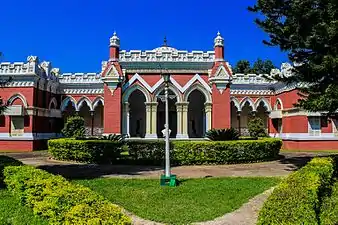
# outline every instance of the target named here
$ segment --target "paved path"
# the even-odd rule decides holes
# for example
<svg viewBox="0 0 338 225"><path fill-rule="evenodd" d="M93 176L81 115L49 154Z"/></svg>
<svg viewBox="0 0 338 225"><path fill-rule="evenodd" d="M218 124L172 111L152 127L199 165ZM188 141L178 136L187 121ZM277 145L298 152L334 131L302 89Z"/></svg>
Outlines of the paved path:
<svg viewBox="0 0 338 225"><path fill-rule="evenodd" d="M119 165L101 165L67 162L63 162L50 159L47 152L41 152L17 153L1 153L17 159L26 164L36 166L53 173L62 175L68 178L84 178L107 177L140 178L158 178L163 172L163 167L153 166ZM172 173L181 178L223 177L252 176L284 176L306 164L312 157L319 155L314 153L284 153L281 159L270 162L266 162L247 164L221 165L191 166L180 166L172 168Z"/></svg>

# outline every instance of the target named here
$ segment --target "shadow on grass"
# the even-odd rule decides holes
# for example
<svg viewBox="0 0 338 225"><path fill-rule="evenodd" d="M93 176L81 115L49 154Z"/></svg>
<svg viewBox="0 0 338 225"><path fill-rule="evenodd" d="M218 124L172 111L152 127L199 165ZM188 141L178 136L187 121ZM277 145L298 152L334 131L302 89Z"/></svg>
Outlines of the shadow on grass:
<svg viewBox="0 0 338 225"><path fill-rule="evenodd" d="M157 171L163 169L163 167L155 166L148 166L126 165L105 165L87 164L82 165L47 165L39 166L38 168L42 169L54 174L60 175L68 179L92 179L100 177L106 175L110 175L114 176L118 175L125 176L135 175L139 175L144 172L153 171Z"/></svg>

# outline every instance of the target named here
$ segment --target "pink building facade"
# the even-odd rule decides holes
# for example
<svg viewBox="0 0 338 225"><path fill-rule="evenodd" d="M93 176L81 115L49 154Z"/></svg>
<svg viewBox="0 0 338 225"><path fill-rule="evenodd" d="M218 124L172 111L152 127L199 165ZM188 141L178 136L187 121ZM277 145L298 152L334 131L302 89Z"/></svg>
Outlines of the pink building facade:
<svg viewBox="0 0 338 225"><path fill-rule="evenodd" d="M226 128L233 127L239 130L242 135L248 135L247 123L251 118L258 117L263 119L266 129L270 136L283 138L283 148L293 150L332 150L338 147L338 123L336 118L328 118L325 114L304 111L294 107L298 97L296 85L289 85L264 79L266 75L256 74L233 74L231 67L224 57L224 40L219 32L214 40L214 47L212 51L195 51L189 52L175 49L166 45L147 51L132 50L130 51L120 50L120 40L115 33L110 39L109 52L109 59L102 62L101 73L62 73L49 62L39 61L38 57L29 56L26 62L0 63L0 79L13 79L1 89L1 98L9 104L8 108L0 117L0 142L1 150L22 151L29 151L46 148L47 139L60 137L64 121L68 116L77 114L85 118L87 135L103 135L113 133L124 134L127 138L161 139L164 126L164 103L158 99L164 93L164 83L161 73L170 73L169 125L171 130L171 138L180 139L188 139L203 138L207 130L214 128ZM291 65L284 63L281 68L271 71L271 75L291 76Z"/></svg>

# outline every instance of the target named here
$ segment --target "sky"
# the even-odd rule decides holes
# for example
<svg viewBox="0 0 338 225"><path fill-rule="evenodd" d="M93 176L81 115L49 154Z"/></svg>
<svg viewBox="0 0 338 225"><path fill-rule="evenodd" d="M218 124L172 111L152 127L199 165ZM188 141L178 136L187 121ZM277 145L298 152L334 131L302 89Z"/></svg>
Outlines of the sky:
<svg viewBox="0 0 338 225"><path fill-rule="evenodd" d="M268 37L254 22L256 15L247 11L247 6L255 4L255 0L173 0L169 1L153 0L53 0L36 0L32 1L22 0L1 0L0 37L0 50L4 55L0 60L12 62L25 61L28 55L36 55L41 60L51 61L53 66L60 68L62 73L71 72L100 72L101 62L109 58L109 39L115 30L121 41L121 50L151 50L162 45L166 35L169 45L180 50L199 50L208 51L213 50L213 41L219 31L225 40L225 59L233 66L239 59L246 59L253 63L257 58L272 60L277 67L287 60L286 53L281 52L278 47L267 47L261 42Z"/></svg>

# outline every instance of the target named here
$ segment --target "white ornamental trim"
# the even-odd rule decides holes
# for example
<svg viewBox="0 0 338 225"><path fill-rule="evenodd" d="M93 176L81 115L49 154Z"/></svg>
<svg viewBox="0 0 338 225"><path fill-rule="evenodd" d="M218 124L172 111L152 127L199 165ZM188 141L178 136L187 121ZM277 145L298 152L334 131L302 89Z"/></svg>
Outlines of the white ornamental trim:
<svg viewBox="0 0 338 225"><path fill-rule="evenodd" d="M13 81L8 83L4 86L7 87L33 87L35 86L35 82L33 81Z"/></svg>
<svg viewBox="0 0 338 225"><path fill-rule="evenodd" d="M65 94L103 94L104 92L103 88L101 89L64 89L63 92Z"/></svg>
<svg viewBox="0 0 338 225"><path fill-rule="evenodd" d="M230 92L231 95L274 95L273 91L269 90L241 90L231 89Z"/></svg>
<svg viewBox="0 0 338 225"><path fill-rule="evenodd" d="M182 93L183 93L192 85L197 81L199 81L201 84L207 91L211 93L211 89L209 85L200 77L201 76L197 74L193 77L182 87L174 78L170 77L170 80L173 85ZM159 88L162 83L164 83L164 81L162 77L155 85L151 86L138 74L135 74L127 83L123 85L123 92L135 82L138 81L151 93L152 93L158 88Z"/></svg>

